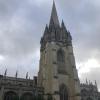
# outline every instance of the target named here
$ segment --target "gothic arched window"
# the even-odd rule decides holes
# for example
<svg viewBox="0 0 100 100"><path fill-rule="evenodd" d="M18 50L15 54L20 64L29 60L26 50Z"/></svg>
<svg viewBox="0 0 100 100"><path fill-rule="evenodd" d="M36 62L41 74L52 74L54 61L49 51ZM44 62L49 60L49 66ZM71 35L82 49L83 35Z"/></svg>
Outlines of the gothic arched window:
<svg viewBox="0 0 100 100"><path fill-rule="evenodd" d="M92 98L88 97L87 100L92 100Z"/></svg>
<svg viewBox="0 0 100 100"><path fill-rule="evenodd" d="M67 74L66 66L65 61L65 53L63 49L59 49L57 52L57 61L58 69L58 73L63 74Z"/></svg>
<svg viewBox="0 0 100 100"><path fill-rule="evenodd" d="M63 83L60 87L60 92L59 90L60 94L60 100L68 100L68 92L66 87Z"/></svg>
<svg viewBox="0 0 100 100"><path fill-rule="evenodd" d="M11 91L7 92L4 94L4 100L19 100L18 96L15 92Z"/></svg>
<svg viewBox="0 0 100 100"><path fill-rule="evenodd" d="M61 48L59 51L58 49L57 56L57 61L63 63L65 62L65 54L63 50Z"/></svg>

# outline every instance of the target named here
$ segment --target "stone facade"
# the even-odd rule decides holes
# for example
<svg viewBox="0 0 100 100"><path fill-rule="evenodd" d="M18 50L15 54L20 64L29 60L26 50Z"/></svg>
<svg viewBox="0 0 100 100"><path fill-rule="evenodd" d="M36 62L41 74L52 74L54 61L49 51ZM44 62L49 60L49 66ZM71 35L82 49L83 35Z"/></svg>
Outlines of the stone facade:
<svg viewBox="0 0 100 100"><path fill-rule="evenodd" d="M46 97L47 97L52 94L46 94L44 93L44 89L43 87L39 87L37 84L37 77L34 77L33 81L32 79L25 79L13 77L9 77L0 75L0 100L47 100L43 98ZM99 92L97 87L97 83L95 81L95 84L94 84L90 82L87 82L83 84L80 84L81 94L81 100L100 100L100 92ZM16 97L17 97L17 99L13 98ZM69 98L68 100L70 100ZM63 82L63 79L62 80Z"/></svg>
<svg viewBox="0 0 100 100"><path fill-rule="evenodd" d="M95 84L90 83L92 82L85 82L87 83L83 84L80 85L81 89L81 97L82 99L80 100L100 100L100 92L98 90L96 82L95 83Z"/></svg>

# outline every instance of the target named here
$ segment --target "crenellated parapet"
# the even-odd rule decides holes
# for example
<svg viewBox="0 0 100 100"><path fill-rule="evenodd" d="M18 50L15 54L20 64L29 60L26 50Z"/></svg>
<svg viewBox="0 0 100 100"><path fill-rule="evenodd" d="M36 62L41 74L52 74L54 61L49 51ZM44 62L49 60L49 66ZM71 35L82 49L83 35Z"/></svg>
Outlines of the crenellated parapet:
<svg viewBox="0 0 100 100"><path fill-rule="evenodd" d="M13 98L10 100L25 100L21 98L28 98L26 97L32 98L32 100L35 98L42 97L43 97L44 90L43 87L41 87L37 86L37 77L34 77L34 79L28 79L20 78L16 77L18 78L14 77L10 77L6 76L6 77L2 75L0 75L0 100L9 100L6 98L10 97L8 98ZM14 99L14 98L18 98L16 99Z"/></svg>

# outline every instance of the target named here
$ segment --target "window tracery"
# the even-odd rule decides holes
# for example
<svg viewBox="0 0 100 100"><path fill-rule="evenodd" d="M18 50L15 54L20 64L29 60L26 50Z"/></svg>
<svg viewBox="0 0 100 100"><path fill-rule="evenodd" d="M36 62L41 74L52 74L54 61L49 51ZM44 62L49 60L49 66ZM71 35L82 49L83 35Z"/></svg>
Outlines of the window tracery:
<svg viewBox="0 0 100 100"><path fill-rule="evenodd" d="M65 54L63 50L61 48L59 51L58 49L57 56L57 61L63 63L65 62Z"/></svg>
<svg viewBox="0 0 100 100"><path fill-rule="evenodd" d="M68 93L66 85L62 84L60 87L60 100L68 100Z"/></svg>

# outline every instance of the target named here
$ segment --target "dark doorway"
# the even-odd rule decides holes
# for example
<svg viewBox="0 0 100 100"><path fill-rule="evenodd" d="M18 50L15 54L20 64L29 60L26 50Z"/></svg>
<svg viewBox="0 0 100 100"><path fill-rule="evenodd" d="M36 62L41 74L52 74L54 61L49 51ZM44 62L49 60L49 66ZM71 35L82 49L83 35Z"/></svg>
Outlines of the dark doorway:
<svg viewBox="0 0 100 100"><path fill-rule="evenodd" d="M24 93L21 97L21 99L19 100L34 100L34 98L32 94L30 93Z"/></svg>
<svg viewBox="0 0 100 100"><path fill-rule="evenodd" d="M68 93L66 85L62 84L60 87L60 100L68 100Z"/></svg>

